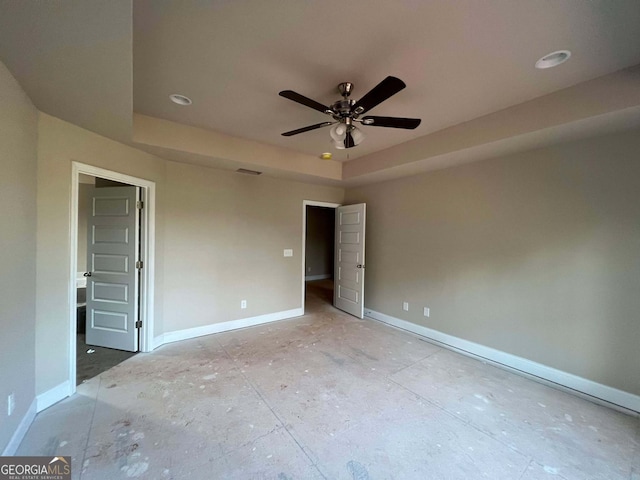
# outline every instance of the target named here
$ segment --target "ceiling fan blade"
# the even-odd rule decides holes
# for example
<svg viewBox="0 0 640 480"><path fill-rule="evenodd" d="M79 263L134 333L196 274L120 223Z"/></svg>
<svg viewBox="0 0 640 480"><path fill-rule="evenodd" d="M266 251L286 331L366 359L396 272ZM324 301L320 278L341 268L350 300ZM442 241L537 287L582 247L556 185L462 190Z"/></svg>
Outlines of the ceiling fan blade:
<svg viewBox="0 0 640 480"><path fill-rule="evenodd" d="M323 122L321 123L312 125L294 130L283 133L282 132L282 136L291 136L313 130L333 124L334 122Z"/></svg>
<svg viewBox="0 0 640 480"><path fill-rule="evenodd" d="M347 133L346 131L346 136L344 142L345 149L346 148L351 148L355 146L355 143L352 135L350 131L348 131Z"/></svg>
<svg viewBox="0 0 640 480"><path fill-rule="evenodd" d="M394 117L374 116L366 116L362 118L363 125L372 126L396 128L409 129L416 129L420 124L422 119Z"/></svg>
<svg viewBox="0 0 640 480"><path fill-rule="evenodd" d="M309 98L295 92L291 90L285 90L278 93L283 97L306 106L310 108L314 109L323 113L330 111L330 108L315 101Z"/></svg>
<svg viewBox="0 0 640 480"><path fill-rule="evenodd" d="M357 114L361 114L373 108L397 93L406 87L406 84L401 80L393 76L389 76L381 82L361 98L353 107L352 111Z"/></svg>

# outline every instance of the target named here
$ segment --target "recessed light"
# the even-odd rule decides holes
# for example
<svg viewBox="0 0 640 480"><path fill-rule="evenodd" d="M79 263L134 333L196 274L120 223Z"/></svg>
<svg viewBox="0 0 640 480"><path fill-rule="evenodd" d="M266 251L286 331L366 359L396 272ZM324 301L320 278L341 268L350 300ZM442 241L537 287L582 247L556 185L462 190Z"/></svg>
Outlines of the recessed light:
<svg viewBox="0 0 640 480"><path fill-rule="evenodd" d="M567 61L571 57L571 52L567 50L560 50L548 54L539 59L534 66L539 69L545 69L554 67L559 65Z"/></svg>
<svg viewBox="0 0 640 480"><path fill-rule="evenodd" d="M168 96L172 99L170 100L179 105L186 106L187 106L192 104L192 100L187 97L183 95L177 94L172 94Z"/></svg>
<svg viewBox="0 0 640 480"><path fill-rule="evenodd" d="M326 160L331 160L332 158L332 153L330 152L325 152L320 155L320 157L321 159Z"/></svg>

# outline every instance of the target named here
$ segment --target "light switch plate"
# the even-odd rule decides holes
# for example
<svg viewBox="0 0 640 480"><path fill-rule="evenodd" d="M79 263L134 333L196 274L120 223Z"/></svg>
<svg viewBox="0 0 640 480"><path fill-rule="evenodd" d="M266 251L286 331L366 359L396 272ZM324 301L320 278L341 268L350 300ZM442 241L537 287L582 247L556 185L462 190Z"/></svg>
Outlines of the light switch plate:
<svg viewBox="0 0 640 480"><path fill-rule="evenodd" d="M293 257L293 249L284 249L284 257Z"/></svg>

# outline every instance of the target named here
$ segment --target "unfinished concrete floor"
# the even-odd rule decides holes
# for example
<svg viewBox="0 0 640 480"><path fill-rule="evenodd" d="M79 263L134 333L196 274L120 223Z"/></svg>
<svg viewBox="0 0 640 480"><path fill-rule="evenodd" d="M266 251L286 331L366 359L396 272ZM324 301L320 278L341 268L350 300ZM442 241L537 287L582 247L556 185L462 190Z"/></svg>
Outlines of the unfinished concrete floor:
<svg viewBox="0 0 640 480"><path fill-rule="evenodd" d="M640 480L640 421L632 417L429 344L412 335L370 320L358 320L334 309L325 302L330 295L321 283L310 288L305 317L168 345L148 354L140 354L79 386L77 394L39 414L19 449L18 455L72 455L73 477L85 480L129 478L162 479L439 479L625 479Z"/></svg>

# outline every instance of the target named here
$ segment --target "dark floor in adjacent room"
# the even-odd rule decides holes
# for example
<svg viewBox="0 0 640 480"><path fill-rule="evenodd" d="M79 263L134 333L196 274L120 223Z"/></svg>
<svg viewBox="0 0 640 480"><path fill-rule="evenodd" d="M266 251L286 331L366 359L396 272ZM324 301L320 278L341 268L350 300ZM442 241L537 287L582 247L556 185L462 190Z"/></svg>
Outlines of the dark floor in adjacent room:
<svg viewBox="0 0 640 480"><path fill-rule="evenodd" d="M76 359L77 357L76 372L76 384L78 385L112 368L122 362L135 355L137 353L113 349L87 345L85 339L85 334L79 333L77 336Z"/></svg>
<svg viewBox="0 0 640 480"><path fill-rule="evenodd" d="M616 480L640 479L640 421L636 418L599 405L426 342L419 337L369 319L359 320L332 308L326 283L308 284L306 314L301 317L165 345L151 353L139 354L79 386L77 394L38 414L19 449L18 455L72 455L73 478L85 480L136 478L160 480L235 479L393 479Z"/></svg>

